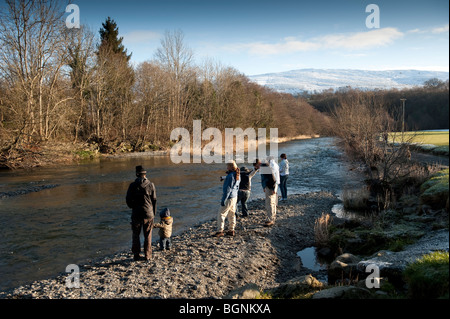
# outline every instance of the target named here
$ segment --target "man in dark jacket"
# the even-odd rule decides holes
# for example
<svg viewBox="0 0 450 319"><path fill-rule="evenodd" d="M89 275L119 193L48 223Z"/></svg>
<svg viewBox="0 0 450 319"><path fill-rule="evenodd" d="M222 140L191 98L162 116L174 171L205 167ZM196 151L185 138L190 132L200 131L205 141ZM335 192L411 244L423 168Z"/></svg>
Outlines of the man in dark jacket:
<svg viewBox="0 0 450 319"><path fill-rule="evenodd" d="M126 197L127 206L132 209L131 221L132 231L132 251L134 255L134 260L140 260L140 252L141 248L140 243L140 236L141 230L143 230L144 236L144 252L146 260L150 260L152 251L151 250L152 230L156 209L156 190L154 185L146 176L147 173L142 166L136 166L136 173L137 179L129 186Z"/></svg>
<svg viewBox="0 0 450 319"><path fill-rule="evenodd" d="M238 204L240 201L242 208L242 217L246 217L249 215L248 210L247 201L249 200L251 193L251 181L258 171L259 170L255 168L253 171L245 167L240 168L240 173L241 181L239 185L238 200Z"/></svg>

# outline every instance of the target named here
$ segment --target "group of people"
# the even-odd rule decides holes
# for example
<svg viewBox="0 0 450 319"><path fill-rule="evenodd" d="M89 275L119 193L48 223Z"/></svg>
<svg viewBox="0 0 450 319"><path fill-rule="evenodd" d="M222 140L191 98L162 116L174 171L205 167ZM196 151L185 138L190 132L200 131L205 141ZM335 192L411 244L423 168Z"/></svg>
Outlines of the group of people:
<svg viewBox="0 0 450 319"><path fill-rule="evenodd" d="M241 202L242 210L242 217L246 217L249 215L247 203L251 194L251 179L259 172L261 176L261 183L265 196L265 207L267 215L267 219L264 226L269 228L275 224L278 200L278 187L281 191L281 201L287 200L287 181L289 174L289 163L286 154L281 154L281 164L279 166L273 157L268 157L264 163L257 159L253 164L253 171L243 166L240 170L234 161L227 164L227 176L220 179L224 180L221 205L217 219L217 232L213 235L216 237L222 237L226 235L234 236L235 234L237 204ZM226 219L228 219L228 230L224 232Z"/></svg>
<svg viewBox="0 0 450 319"><path fill-rule="evenodd" d="M287 180L289 176L289 163L286 154L282 154L279 166L273 157L268 157L266 161L255 160L253 164L253 171L243 166L240 170L234 161L227 164L227 175L220 179L224 181L220 208L217 220L217 232L213 235L216 237L231 236L235 235L237 203L241 202L243 218L249 216L247 203L251 194L252 179L258 172L261 176L261 183L265 196L265 206L267 217L264 227L274 226L276 218L278 199L277 191L279 187L281 192L281 201L287 200ZM157 201L155 185L147 177L147 171L141 166L136 166L136 180L129 186L126 197L126 203L132 210L131 220L132 236L132 252L135 260L143 259L140 255L141 250L140 233L144 232L144 260L150 260L152 254L151 241L153 228L159 228L160 244L160 250L171 249L171 241L173 221L168 208L162 209L159 214L161 219L160 223L154 223L154 219L157 214ZM224 232L226 219L228 219L228 230Z"/></svg>

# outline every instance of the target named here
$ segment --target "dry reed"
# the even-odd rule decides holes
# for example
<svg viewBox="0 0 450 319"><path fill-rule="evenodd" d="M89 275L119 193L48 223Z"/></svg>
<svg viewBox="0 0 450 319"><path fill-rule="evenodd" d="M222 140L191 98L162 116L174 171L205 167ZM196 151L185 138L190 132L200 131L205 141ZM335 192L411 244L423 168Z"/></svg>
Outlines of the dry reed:
<svg viewBox="0 0 450 319"><path fill-rule="evenodd" d="M329 240L329 226L332 220L332 217L328 214L322 213L322 216L316 219L314 228L315 236L315 241L317 246L323 246L327 244Z"/></svg>

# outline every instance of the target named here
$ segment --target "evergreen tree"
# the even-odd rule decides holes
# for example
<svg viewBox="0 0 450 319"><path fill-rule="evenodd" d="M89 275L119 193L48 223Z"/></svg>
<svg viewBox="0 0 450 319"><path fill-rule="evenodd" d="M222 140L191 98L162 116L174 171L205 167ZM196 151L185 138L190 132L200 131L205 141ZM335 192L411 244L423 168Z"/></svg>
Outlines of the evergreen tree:
<svg viewBox="0 0 450 319"><path fill-rule="evenodd" d="M121 55L125 58L127 62L130 60L132 54L128 55L126 50L122 43L124 37L119 37L119 30L115 21L109 17L108 17L106 21L102 23L102 27L99 32L101 38L101 42L99 46L99 53L106 49L107 51L111 50L113 53Z"/></svg>
<svg viewBox="0 0 450 319"><path fill-rule="evenodd" d="M115 21L108 17L99 32L101 36L97 54L97 63L95 73L96 78L94 92L97 98L95 102L96 116L95 115L96 129L96 136L104 138L112 141L120 139L126 141L128 132L127 131L130 109L132 98L132 88L134 81L134 71L129 62L132 54L128 54L122 43L123 38L119 36L119 30Z"/></svg>

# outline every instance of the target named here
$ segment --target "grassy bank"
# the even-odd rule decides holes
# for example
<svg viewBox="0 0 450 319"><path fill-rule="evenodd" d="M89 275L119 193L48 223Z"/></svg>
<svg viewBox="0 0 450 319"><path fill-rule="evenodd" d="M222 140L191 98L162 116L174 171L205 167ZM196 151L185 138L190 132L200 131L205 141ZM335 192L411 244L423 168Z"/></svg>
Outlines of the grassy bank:
<svg viewBox="0 0 450 319"><path fill-rule="evenodd" d="M446 169L435 174L427 181L421 185L421 204L427 204L433 208L437 209L445 207L448 212L449 206L449 169Z"/></svg>
<svg viewBox="0 0 450 319"><path fill-rule="evenodd" d="M426 255L419 259L414 263L410 264L405 271L405 277L409 287L409 297L416 299L421 298L442 298L449 299L449 252L438 251Z"/></svg>
<svg viewBox="0 0 450 319"><path fill-rule="evenodd" d="M447 131L419 131L417 132L407 132L406 134L414 136L413 141L413 142L421 144L430 144L438 146L448 146L449 144L449 132Z"/></svg>
<svg viewBox="0 0 450 319"><path fill-rule="evenodd" d="M449 131L417 131L413 132L404 132L404 140L413 146L415 150L422 152L429 153L437 155L449 155ZM398 142L401 140L401 133L392 133L390 137L391 141L394 139Z"/></svg>

